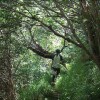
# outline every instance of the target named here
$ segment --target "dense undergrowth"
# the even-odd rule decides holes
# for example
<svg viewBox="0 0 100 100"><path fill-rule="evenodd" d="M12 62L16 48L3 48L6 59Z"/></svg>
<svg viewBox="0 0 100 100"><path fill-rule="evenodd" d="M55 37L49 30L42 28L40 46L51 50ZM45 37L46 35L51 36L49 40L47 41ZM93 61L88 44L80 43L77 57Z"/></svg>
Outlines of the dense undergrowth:
<svg viewBox="0 0 100 100"><path fill-rule="evenodd" d="M68 70L66 71L62 70L62 71L59 77L57 78L55 87L52 87L50 84L50 82L51 78L50 73L46 72L42 73L43 76L36 81L35 81L27 86L27 87L22 88L19 92L20 95L19 100L35 100L35 99L40 97L41 98L47 94L48 94L55 90L59 92L60 94L60 100L99 100L100 98L100 74L98 69L93 62L89 61L85 63L79 62L79 60L74 61L76 62L71 63Z"/></svg>
<svg viewBox="0 0 100 100"><path fill-rule="evenodd" d="M60 80L57 84L57 88L61 93L61 95L60 100L99 100L100 98L100 74L97 68L92 62L82 63L78 61L77 61L71 65L72 68L70 69L66 75L62 75Z"/></svg>

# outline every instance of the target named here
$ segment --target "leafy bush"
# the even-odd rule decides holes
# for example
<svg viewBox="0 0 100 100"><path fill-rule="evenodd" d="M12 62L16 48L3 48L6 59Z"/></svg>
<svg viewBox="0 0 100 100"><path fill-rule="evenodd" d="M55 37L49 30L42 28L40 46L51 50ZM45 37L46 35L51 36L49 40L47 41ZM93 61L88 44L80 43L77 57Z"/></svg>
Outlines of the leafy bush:
<svg viewBox="0 0 100 100"><path fill-rule="evenodd" d="M67 74L64 75L59 78L57 83L55 84L57 84L56 88L61 92L61 95L60 100L92 100L96 99L94 100L99 100L100 96L100 75L98 70L96 66L91 62L87 62L83 64L82 62L77 61L75 62L71 65L71 69L69 70ZM94 66L96 67L93 67Z"/></svg>

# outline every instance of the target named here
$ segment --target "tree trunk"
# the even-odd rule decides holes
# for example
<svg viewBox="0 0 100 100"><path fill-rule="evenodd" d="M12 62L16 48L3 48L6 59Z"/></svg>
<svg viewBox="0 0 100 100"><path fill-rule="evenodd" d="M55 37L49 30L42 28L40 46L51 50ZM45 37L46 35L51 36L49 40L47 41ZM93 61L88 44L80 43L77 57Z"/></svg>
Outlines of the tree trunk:
<svg viewBox="0 0 100 100"><path fill-rule="evenodd" d="M9 34L3 34L3 37L1 42L2 44L1 45L2 49L1 47L2 52L1 50L0 54L1 52L0 57L0 100L15 100L15 95L13 86L12 77L12 73L11 69L12 67L11 62L10 47L10 36L12 36L8 33Z"/></svg>
<svg viewBox="0 0 100 100"><path fill-rule="evenodd" d="M98 1L100 0L91 0L91 2L89 2L85 0L80 0L80 5L82 9L82 13L83 19L85 18L87 20L84 25L85 25L85 29L87 34L88 39L87 37L88 42L91 55L92 55L91 58L95 63L98 67L100 70L100 25L99 21L100 23L100 17L99 10Z"/></svg>
<svg viewBox="0 0 100 100"><path fill-rule="evenodd" d="M100 56L94 56L94 61L97 66L99 69L100 71Z"/></svg>

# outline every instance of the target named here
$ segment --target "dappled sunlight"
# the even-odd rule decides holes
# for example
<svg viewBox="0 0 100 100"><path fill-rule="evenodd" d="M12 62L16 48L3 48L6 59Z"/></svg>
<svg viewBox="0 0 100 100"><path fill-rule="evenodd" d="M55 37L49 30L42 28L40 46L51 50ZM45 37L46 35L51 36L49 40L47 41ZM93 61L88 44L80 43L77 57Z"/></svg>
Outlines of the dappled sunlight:
<svg viewBox="0 0 100 100"><path fill-rule="evenodd" d="M100 100L100 0L0 0L0 100Z"/></svg>

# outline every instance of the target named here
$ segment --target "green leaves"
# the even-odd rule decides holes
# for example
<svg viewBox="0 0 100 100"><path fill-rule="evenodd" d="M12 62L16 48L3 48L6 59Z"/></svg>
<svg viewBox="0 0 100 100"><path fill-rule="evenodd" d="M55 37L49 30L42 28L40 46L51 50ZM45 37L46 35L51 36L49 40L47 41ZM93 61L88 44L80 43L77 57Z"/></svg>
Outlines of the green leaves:
<svg viewBox="0 0 100 100"><path fill-rule="evenodd" d="M62 54L64 57L64 62L68 65L68 69L67 73L62 67L60 77L57 78L56 86L53 90L57 89L61 94L60 100L87 100L92 98L96 100L100 97L99 93L100 91L100 75L98 70L95 65L90 59L94 60L98 60L98 56L100 52L93 52L99 49L100 42L99 19L99 2L89 0L85 3L81 1L75 0L38 0L17 0L15 3L10 0L1 0L0 2L7 2L0 6L0 33L1 31L0 37L1 43L0 45L1 49L0 56L2 59L2 54L6 53L2 53L6 48L7 43L9 43L9 47L11 54L11 59L13 67L13 76L15 81L16 91L19 95L19 100L28 100L37 99L40 94L44 95L47 93L53 93L50 85L51 79L50 72L51 60L44 59L36 54L40 54L39 53L43 54L47 54L46 51L54 52L57 48L61 49L63 46L63 40L66 39L66 44L68 47L63 50ZM8 38L3 38L5 35L10 33L11 35L9 41L5 42ZM33 51L30 51L26 48L30 46L31 44L33 48ZM86 51L86 53L82 53L82 50ZM78 49L76 46L78 46L82 49ZM40 44L35 46L35 43ZM5 4L9 2L12 2L8 4ZM34 50L37 50L34 54ZM95 20L95 15L97 17Z"/></svg>

